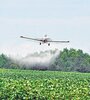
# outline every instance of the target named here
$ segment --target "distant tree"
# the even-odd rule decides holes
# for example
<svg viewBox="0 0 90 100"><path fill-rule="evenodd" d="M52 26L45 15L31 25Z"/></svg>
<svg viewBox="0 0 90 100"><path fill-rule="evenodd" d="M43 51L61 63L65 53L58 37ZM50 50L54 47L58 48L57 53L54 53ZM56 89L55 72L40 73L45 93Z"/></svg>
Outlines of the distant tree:
<svg viewBox="0 0 90 100"><path fill-rule="evenodd" d="M52 66L48 69L52 69L53 68L57 70L68 71L75 71L86 72L90 72L90 55L86 53L83 53L83 51L79 49L80 50L73 49L72 47L69 51L66 47L64 50L60 52L59 56L56 58L55 62L52 62L54 63L49 66Z"/></svg>
<svg viewBox="0 0 90 100"><path fill-rule="evenodd" d="M4 67L6 65L7 61L7 57L3 54L1 54L0 57L0 67Z"/></svg>

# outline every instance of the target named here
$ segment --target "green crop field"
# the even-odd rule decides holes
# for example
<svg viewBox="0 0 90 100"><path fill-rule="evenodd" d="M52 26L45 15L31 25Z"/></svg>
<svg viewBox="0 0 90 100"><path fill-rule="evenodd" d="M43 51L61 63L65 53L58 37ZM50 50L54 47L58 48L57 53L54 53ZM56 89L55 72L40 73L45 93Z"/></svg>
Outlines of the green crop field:
<svg viewBox="0 0 90 100"><path fill-rule="evenodd" d="M0 69L0 100L90 100L90 75L89 73L85 73L69 72L50 71L40 71L24 70Z"/></svg>

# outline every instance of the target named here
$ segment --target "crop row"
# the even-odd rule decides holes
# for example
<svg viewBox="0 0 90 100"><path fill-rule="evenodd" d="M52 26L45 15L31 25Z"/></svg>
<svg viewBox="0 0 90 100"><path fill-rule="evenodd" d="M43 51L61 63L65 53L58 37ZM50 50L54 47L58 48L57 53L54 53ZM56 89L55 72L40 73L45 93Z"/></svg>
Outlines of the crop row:
<svg viewBox="0 0 90 100"><path fill-rule="evenodd" d="M32 71L26 70L28 71L20 70L12 70L0 69L0 100L90 100L90 74L74 73L55 72L39 71Z"/></svg>

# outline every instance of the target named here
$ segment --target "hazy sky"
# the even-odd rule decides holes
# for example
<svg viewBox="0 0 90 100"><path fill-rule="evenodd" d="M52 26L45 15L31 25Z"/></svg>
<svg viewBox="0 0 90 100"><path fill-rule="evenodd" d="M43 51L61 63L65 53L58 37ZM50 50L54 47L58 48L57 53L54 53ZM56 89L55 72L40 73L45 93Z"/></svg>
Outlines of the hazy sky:
<svg viewBox="0 0 90 100"><path fill-rule="evenodd" d="M56 48L61 49L65 47L69 48L73 48L80 49L84 50L84 52L88 52L90 55L90 0L0 0L0 53L3 53L17 55L24 55L33 52L43 50L55 49ZM51 44L50 48L46 45L44 45L40 46L39 43L35 42L35 43L31 41L23 39L19 39L20 35L38 38L45 36L43 35L46 34L50 37L55 40L70 40L70 44Z"/></svg>

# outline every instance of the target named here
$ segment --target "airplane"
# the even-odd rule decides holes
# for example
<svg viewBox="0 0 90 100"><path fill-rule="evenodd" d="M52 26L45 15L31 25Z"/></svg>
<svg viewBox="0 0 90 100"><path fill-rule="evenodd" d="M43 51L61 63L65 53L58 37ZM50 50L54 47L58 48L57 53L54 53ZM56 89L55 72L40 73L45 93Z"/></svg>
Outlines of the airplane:
<svg viewBox="0 0 90 100"><path fill-rule="evenodd" d="M20 38L31 39L29 40L39 41L41 46L41 44L49 43L48 44L49 47L51 42L52 44L53 42L58 43L69 43L71 41L54 41L50 39L52 38L48 38L46 34L44 37L45 38L39 38L41 39L36 38L32 38L28 37L20 36Z"/></svg>

